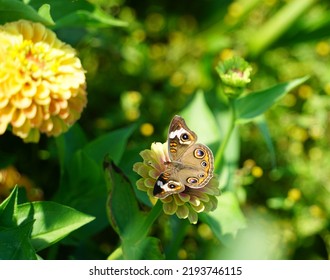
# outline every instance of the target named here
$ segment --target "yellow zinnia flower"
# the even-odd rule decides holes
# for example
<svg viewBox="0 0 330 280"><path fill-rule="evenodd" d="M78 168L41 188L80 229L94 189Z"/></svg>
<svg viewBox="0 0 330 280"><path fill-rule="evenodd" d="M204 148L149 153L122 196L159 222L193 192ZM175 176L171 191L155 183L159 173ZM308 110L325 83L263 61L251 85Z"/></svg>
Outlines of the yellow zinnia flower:
<svg viewBox="0 0 330 280"><path fill-rule="evenodd" d="M0 27L0 135L6 131L7 127L11 127L14 134L22 138L26 142L38 142L41 132L49 136L56 136L66 131L80 117L81 113L87 102L86 91L85 72L73 48L59 40L53 31L47 29L41 24L23 20L8 23Z"/></svg>
<svg viewBox="0 0 330 280"><path fill-rule="evenodd" d="M180 193L170 195L164 198L159 198L163 204L163 212L169 215L176 214L178 218L183 219L188 218L189 222L195 224L198 220L198 213L212 211L216 209L217 205L217 200L216 196L220 195L219 182L216 177L212 177L208 184L202 188L192 188L186 187L184 191ZM165 171L167 162L171 161L168 155L168 147L167 142L163 144L159 142L151 144L151 150L147 149L141 152L140 154L143 159L143 162L134 163L133 170L136 172L142 177L136 183L139 190L147 192L148 195L151 201L155 201L156 198L153 195L153 189L159 175Z"/></svg>

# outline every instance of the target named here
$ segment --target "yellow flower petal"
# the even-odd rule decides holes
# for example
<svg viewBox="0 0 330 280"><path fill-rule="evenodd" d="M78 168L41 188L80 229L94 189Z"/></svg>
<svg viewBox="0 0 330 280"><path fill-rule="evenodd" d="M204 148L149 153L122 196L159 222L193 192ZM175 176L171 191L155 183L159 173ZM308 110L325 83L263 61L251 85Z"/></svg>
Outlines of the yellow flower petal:
<svg viewBox="0 0 330 280"><path fill-rule="evenodd" d="M25 122L22 126L19 127L13 126L13 133L18 136L24 139L25 138L29 135L30 127L31 129L29 122Z"/></svg>
<svg viewBox="0 0 330 280"><path fill-rule="evenodd" d="M31 98L25 97L21 94L19 93L17 94L11 98L11 102L12 106L17 107L15 108L23 109L27 108L31 105L32 101Z"/></svg>
<svg viewBox="0 0 330 280"><path fill-rule="evenodd" d="M205 207L203 203L198 204L200 205L194 206L196 205L191 205L191 206L194 210L195 212L199 213L204 211L205 209Z"/></svg>
<svg viewBox="0 0 330 280"><path fill-rule="evenodd" d="M9 99L8 98L0 97L0 109L1 109L7 106L9 102Z"/></svg>
<svg viewBox="0 0 330 280"><path fill-rule="evenodd" d="M149 170L148 175L152 178L157 179L159 176L159 171L155 169L150 169L150 172ZM142 176L141 173L140 175Z"/></svg>
<svg viewBox="0 0 330 280"><path fill-rule="evenodd" d="M29 107L25 108L23 111L25 115L28 119L32 119L36 117L37 112L37 108L36 104L32 103Z"/></svg>
<svg viewBox="0 0 330 280"><path fill-rule="evenodd" d="M192 224L196 224L198 220L198 216L196 212L190 211L188 215L189 222Z"/></svg>
<svg viewBox="0 0 330 280"><path fill-rule="evenodd" d="M45 120L41 123L40 127L40 131L46 133L48 133L53 129L54 125L51 119L47 119L49 120Z"/></svg>
<svg viewBox="0 0 330 280"><path fill-rule="evenodd" d="M185 219L187 218L189 214L189 210L187 206L185 205L180 205L182 206L178 206L178 210L176 212L177 216L181 219Z"/></svg>
<svg viewBox="0 0 330 280"><path fill-rule="evenodd" d="M163 209L164 213L168 214L169 215L174 215L172 214L176 213L178 206L174 203L164 203L163 205Z"/></svg>
<svg viewBox="0 0 330 280"><path fill-rule="evenodd" d="M153 190L150 188L147 189L147 194L149 197L153 197ZM150 200L151 200L151 199L150 198Z"/></svg>
<svg viewBox="0 0 330 280"><path fill-rule="evenodd" d="M37 87L36 83L34 83L30 81L29 82L25 82L23 87L22 90L22 95L25 97L30 97L30 98L34 96L35 95L37 91Z"/></svg>
<svg viewBox="0 0 330 280"><path fill-rule="evenodd" d="M4 134L7 128L8 124L4 122L1 122L0 120L0 135Z"/></svg>
<svg viewBox="0 0 330 280"><path fill-rule="evenodd" d="M44 115L41 108L35 104L32 104L31 109L31 112L26 113L28 119L33 113L34 113L34 115L31 119L30 122L33 127L40 127L44 119ZM34 109L32 107L35 107L36 112L35 113L34 112Z"/></svg>
<svg viewBox="0 0 330 280"><path fill-rule="evenodd" d="M26 117L24 113L20 110L15 110L15 112L14 112L12 117L11 124L15 127L22 127L24 124L26 120Z"/></svg>
<svg viewBox="0 0 330 280"><path fill-rule="evenodd" d="M136 183L137 188L142 191L147 191L148 188L146 186L144 182L145 180L144 178L140 178Z"/></svg>
<svg viewBox="0 0 330 280"><path fill-rule="evenodd" d="M201 202L199 198L195 196L191 196L190 199L190 201L189 201L191 205L198 206L202 203Z"/></svg>
<svg viewBox="0 0 330 280"><path fill-rule="evenodd" d="M180 206L180 205L184 205L186 203L184 201L180 199L180 197L176 194L177 195L173 195L174 200L176 204Z"/></svg>
<svg viewBox="0 0 330 280"><path fill-rule="evenodd" d="M56 136L60 134L62 132L67 130L68 128L68 127L63 120L62 120L58 118L52 118L52 119L54 126L52 130L48 132L48 135L52 135Z"/></svg>
<svg viewBox="0 0 330 280"><path fill-rule="evenodd" d="M9 123L11 120L16 109L14 107L8 106L6 107L1 109L0 112L0 122L7 123Z"/></svg>
<svg viewBox="0 0 330 280"><path fill-rule="evenodd" d="M144 182L147 187L152 188L153 188L156 182L153 178L146 178Z"/></svg>
<svg viewBox="0 0 330 280"><path fill-rule="evenodd" d="M181 200L185 202L188 202L190 199L190 195L183 192L181 193L179 193L178 196L180 199Z"/></svg>

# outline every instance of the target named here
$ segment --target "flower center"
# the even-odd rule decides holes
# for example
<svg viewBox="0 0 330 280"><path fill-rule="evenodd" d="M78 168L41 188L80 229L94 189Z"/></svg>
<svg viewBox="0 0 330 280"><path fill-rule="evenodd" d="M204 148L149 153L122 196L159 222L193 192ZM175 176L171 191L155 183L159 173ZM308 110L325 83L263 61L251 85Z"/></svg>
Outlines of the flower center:
<svg viewBox="0 0 330 280"><path fill-rule="evenodd" d="M36 43L36 44L29 40L25 40L20 44L14 45L9 52L11 58L19 62L21 66L20 70L26 73L33 73L44 70L46 63L46 49L45 44Z"/></svg>

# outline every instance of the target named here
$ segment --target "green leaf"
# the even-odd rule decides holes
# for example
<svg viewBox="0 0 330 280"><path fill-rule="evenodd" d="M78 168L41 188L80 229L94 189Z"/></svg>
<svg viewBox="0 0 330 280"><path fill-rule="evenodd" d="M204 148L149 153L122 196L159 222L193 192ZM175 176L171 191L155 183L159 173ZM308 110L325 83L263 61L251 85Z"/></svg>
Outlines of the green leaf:
<svg viewBox="0 0 330 280"><path fill-rule="evenodd" d="M0 204L0 227L8 228L10 227L17 226L16 214L17 210L17 200L18 190L17 185L12 191L10 195Z"/></svg>
<svg viewBox="0 0 330 280"><path fill-rule="evenodd" d="M220 136L219 132L219 128L213 115L211 110L206 102L203 91L199 90L195 95L193 99L189 105L182 111L182 117L184 117L189 127L198 134L198 141L207 144L218 143Z"/></svg>
<svg viewBox="0 0 330 280"><path fill-rule="evenodd" d="M238 231L246 227L246 220L240 208L238 200L235 195L231 192L224 192L218 199L218 205L216 210L207 214L199 214L202 221L209 225L215 236L222 242L227 243L229 238L235 237Z"/></svg>
<svg viewBox="0 0 330 280"><path fill-rule="evenodd" d="M319 41L328 36L330 28L330 11L323 10L322 13L318 13L318 16L312 17L308 16L307 14L299 18L295 23L291 25L289 30L278 39L277 45L281 45L283 47L288 46L292 47L293 45L298 44L302 42L306 43L309 42Z"/></svg>
<svg viewBox="0 0 330 280"><path fill-rule="evenodd" d="M256 123L260 131L263 136L268 149L269 153L270 160L273 167L274 168L276 168L276 156L274 147L269 130L263 114L255 119L255 123Z"/></svg>
<svg viewBox="0 0 330 280"><path fill-rule="evenodd" d="M164 259L164 255L161 253L160 246L161 248L160 240L154 237L146 237L132 244L129 242L124 242L123 245L123 250L125 259L136 260L157 260Z"/></svg>
<svg viewBox="0 0 330 280"><path fill-rule="evenodd" d="M20 19L24 19L37 22L40 22L45 25L52 25L54 21L49 21L49 19L45 18L38 14L38 12L31 7L32 6L27 5L20 1L14 0L0 0L0 23L4 23L12 21L16 21Z"/></svg>
<svg viewBox="0 0 330 280"><path fill-rule="evenodd" d="M287 93L294 88L306 81L310 77L304 77L288 82L279 84L265 90L260 91L251 93L247 95L241 97L237 99L235 104L237 112L237 120L241 122L248 121L262 114L267 110L277 101L281 98Z"/></svg>
<svg viewBox="0 0 330 280"><path fill-rule="evenodd" d="M110 15L102 11L98 6L91 3L85 0L77 0L73 1L63 0L48 0L47 2L52 8L52 18L55 20L56 24L54 28L77 27L100 27L119 26L117 27L127 26L127 23L120 20L114 18ZM37 9L42 5L45 4L45 0L31 0L29 4Z"/></svg>
<svg viewBox="0 0 330 280"><path fill-rule="evenodd" d="M107 260L121 260L125 259L123 257L123 251L121 246L119 247L112 252L107 258Z"/></svg>
<svg viewBox="0 0 330 280"><path fill-rule="evenodd" d="M106 157L104 164L109 193L107 205L108 216L111 225L120 237L122 242L121 249L109 257L113 258L136 259L162 259L163 255L160 251L159 240L155 238L147 237L150 228L154 221L159 215L162 210L162 204L160 201L154 205L150 212L146 216L141 212L131 184L128 179L116 165L107 158Z"/></svg>
<svg viewBox="0 0 330 280"><path fill-rule="evenodd" d="M71 27L79 27L84 26L100 28L104 27L115 26L120 27L124 27L128 25L127 23L107 15L100 10L96 9L92 12L81 10L75 11L75 12L59 19L56 23L56 28Z"/></svg>
<svg viewBox="0 0 330 280"><path fill-rule="evenodd" d="M65 133L55 138L57 151L61 167L61 172L64 172L64 168L65 169L70 166L71 163L75 153L80 149L81 149L86 145L87 141L86 137L80 126L77 123L71 127L68 132Z"/></svg>
<svg viewBox="0 0 330 280"><path fill-rule="evenodd" d="M28 221L23 223L16 227L8 228L9 229L0 230L0 260L36 260L37 256L33 247L30 241L30 235L34 221Z"/></svg>
<svg viewBox="0 0 330 280"><path fill-rule="evenodd" d="M52 18L50 12L50 6L49 4L45 4L41 6L38 11L38 14L49 22L51 22L52 25L56 24L55 23Z"/></svg>
<svg viewBox="0 0 330 280"><path fill-rule="evenodd" d="M107 192L102 167L102 165L97 163L82 151L78 150L72 157L66 168L59 188L53 199L55 201L67 205L87 214L97 217L93 222L80 229L71 235L79 239L82 239L101 230L108 224L105 208Z"/></svg>
<svg viewBox="0 0 330 280"><path fill-rule="evenodd" d="M161 244L159 239L152 237L147 237L132 243L128 242L125 240L123 240L123 245L119 247L108 256L107 260L121 260L125 259L134 260L161 260L165 258L165 257L161 250Z"/></svg>
<svg viewBox="0 0 330 280"><path fill-rule="evenodd" d="M129 126L129 127L116 130L108 133L92 141L85 146L83 150L87 155L94 159L97 163L101 165L104 159L105 155L109 155L110 159L111 158L117 165L121 159L126 147L127 141L130 136L133 132L136 126Z"/></svg>
<svg viewBox="0 0 330 280"><path fill-rule="evenodd" d="M316 0L292 0L284 5L281 9L259 28L253 31L253 36L250 36L250 51L253 56L257 56L259 54L270 45L279 38L282 34L286 32L294 22L301 18L304 13L310 9L313 4L315 4Z"/></svg>
<svg viewBox="0 0 330 280"><path fill-rule="evenodd" d="M111 132L100 137L89 143L80 150L74 151L82 145L75 145L75 140L80 141L79 133L72 132L65 136L61 141L57 141L61 162L64 162L63 172L60 187L54 199L59 202L65 204L90 215L97 217L97 219L73 234L71 235L79 239L96 233L104 228L108 225L108 221L105 209L107 197L106 184L104 179L104 175L102 167L102 162L106 153L112 156L116 162L119 162L125 150L128 137L133 133L134 126L121 129Z"/></svg>
<svg viewBox="0 0 330 280"><path fill-rule="evenodd" d="M106 159L104 163L106 178L109 192L107 204L107 210L110 223L115 231L123 238L129 239L131 238L135 239L141 236L133 236L133 232L136 232L140 225L144 220L144 218L139 210L139 207L131 184L129 180L115 164L108 159Z"/></svg>
<svg viewBox="0 0 330 280"><path fill-rule="evenodd" d="M18 205L17 214L18 224L28 219L35 220L31 235L31 242L36 251L41 250L59 241L75 230L92 221L94 217L85 214L67 206L49 201L42 201L38 202L26 203Z"/></svg>
<svg viewBox="0 0 330 280"><path fill-rule="evenodd" d="M251 260L278 259L282 257L287 257L287 255L281 255L282 253L280 247L287 245L286 241L283 237L283 228L281 225L284 219L277 218L266 211L255 210L252 206L247 216L248 226L240 231L235 238L230 240L226 245L221 247L221 250L215 250L213 258L224 260L224 259L233 260L240 260L244 259Z"/></svg>

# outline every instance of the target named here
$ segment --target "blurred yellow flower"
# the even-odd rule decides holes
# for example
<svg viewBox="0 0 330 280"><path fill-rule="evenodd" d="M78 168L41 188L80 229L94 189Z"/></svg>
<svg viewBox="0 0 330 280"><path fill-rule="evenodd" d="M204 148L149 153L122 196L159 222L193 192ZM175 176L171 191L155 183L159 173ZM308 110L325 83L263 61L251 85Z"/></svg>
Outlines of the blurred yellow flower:
<svg viewBox="0 0 330 280"><path fill-rule="evenodd" d="M140 131L143 136L151 136L153 134L154 130L154 128L152 124L148 123L143 123L140 127Z"/></svg>
<svg viewBox="0 0 330 280"><path fill-rule="evenodd" d="M29 178L25 176L20 174L16 169L16 168L12 166L9 166L3 169L0 169L0 202L4 200L10 193L15 186L16 185L24 187L26 191L27 196L30 201L42 200L43 198L43 193L41 189L37 188L34 184Z"/></svg>
<svg viewBox="0 0 330 280"><path fill-rule="evenodd" d="M295 202L300 200L302 195L301 191L300 190L296 188L293 188L289 190L288 195L288 199L291 201Z"/></svg>
<svg viewBox="0 0 330 280"><path fill-rule="evenodd" d="M213 177L205 187L197 189L186 187L184 191L180 193L170 195L164 198L159 198L163 204L163 211L168 215L176 214L179 219L188 219L192 224L196 224L198 220L198 213L212 211L216 209L217 205L217 200L216 196L220 196L219 183L217 178ZM152 202L156 202L156 198L153 195L153 189L157 179L161 173L165 171L166 167L166 162L170 161L168 154L168 147L167 142L163 144L159 142L151 144L151 149L143 150L140 154L143 159L143 162L134 163L133 170L142 177L136 183L139 190L147 192L149 197Z"/></svg>
<svg viewBox="0 0 330 280"><path fill-rule="evenodd" d="M263 173L263 169L261 167L257 166L253 166L251 170L252 177L253 176L257 178L258 178L262 177Z"/></svg>
<svg viewBox="0 0 330 280"><path fill-rule="evenodd" d="M74 49L57 38L54 32L45 28L42 24L23 20L8 23L0 27L0 135L4 133L8 127L12 128L12 133L20 137L26 142L39 142L40 132L50 136L56 136L66 131L80 117L81 113L87 102L85 72Z"/></svg>

